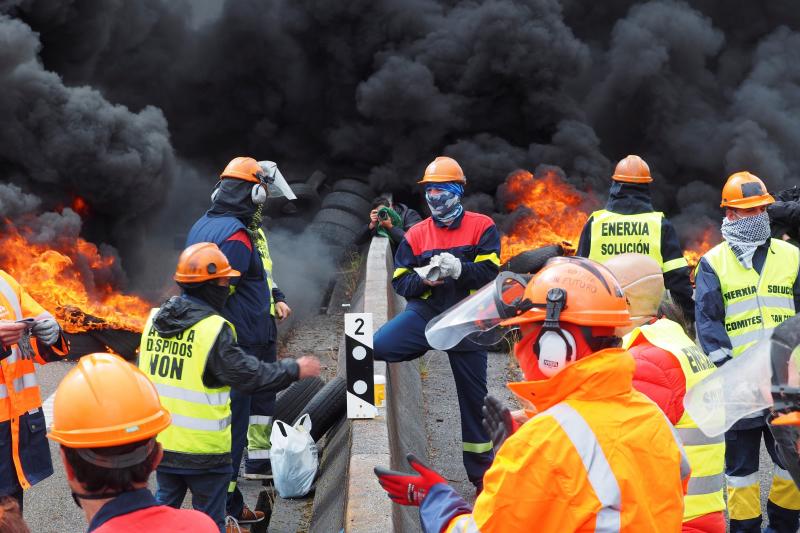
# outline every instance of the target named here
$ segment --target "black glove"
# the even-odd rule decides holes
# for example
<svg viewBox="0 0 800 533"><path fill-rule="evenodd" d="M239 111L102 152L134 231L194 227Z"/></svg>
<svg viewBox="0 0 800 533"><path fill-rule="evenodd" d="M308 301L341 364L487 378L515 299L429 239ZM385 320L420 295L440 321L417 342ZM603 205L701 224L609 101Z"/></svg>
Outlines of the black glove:
<svg viewBox="0 0 800 533"><path fill-rule="evenodd" d="M513 419L509 409L493 396L487 395L484 400L484 405L482 408L482 424L484 428L489 434L494 446L493 447L496 454L505 440L518 429L518 425Z"/></svg>

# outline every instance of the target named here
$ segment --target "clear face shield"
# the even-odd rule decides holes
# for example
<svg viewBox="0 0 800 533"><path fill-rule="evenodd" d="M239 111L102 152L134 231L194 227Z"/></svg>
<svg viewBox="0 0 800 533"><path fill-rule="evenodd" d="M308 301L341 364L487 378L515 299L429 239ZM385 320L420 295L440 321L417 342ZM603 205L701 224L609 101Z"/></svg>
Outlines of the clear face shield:
<svg viewBox="0 0 800 533"><path fill-rule="evenodd" d="M296 196L278 168L276 163L272 161L259 161L258 163L266 175L265 180L270 198L275 198L283 196L290 200L296 200Z"/></svg>
<svg viewBox="0 0 800 533"><path fill-rule="evenodd" d="M761 340L736 358L724 365L699 383L686 394L684 401L685 408L701 430L708 436L717 436L728 430L734 423L743 418L765 415L761 412L768 410L767 421L776 443L776 451L785 469L790 473L796 484L800 485L800 373L798 369L800 361L800 314L786 321L774 331L772 337Z"/></svg>
<svg viewBox="0 0 800 533"><path fill-rule="evenodd" d="M497 278L451 308L429 321L425 331L427 341L434 349L445 350L452 348L466 338L480 345L491 345L497 343L508 330L498 327L502 321L515 316L528 309L524 294L529 277L509 272L501 272Z"/></svg>

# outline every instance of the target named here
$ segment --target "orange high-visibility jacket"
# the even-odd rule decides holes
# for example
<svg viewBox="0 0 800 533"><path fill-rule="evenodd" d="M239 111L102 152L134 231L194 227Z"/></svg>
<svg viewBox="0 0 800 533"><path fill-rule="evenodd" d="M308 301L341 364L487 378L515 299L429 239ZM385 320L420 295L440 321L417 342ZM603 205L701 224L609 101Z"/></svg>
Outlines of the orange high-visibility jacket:
<svg viewBox="0 0 800 533"><path fill-rule="evenodd" d="M30 481L26 476L24 464L37 463L24 460L19 454L25 454L27 450L20 450L20 421L42 406L42 401L35 370L34 362L45 365L53 354L58 357L65 356L68 352L68 346L63 335L53 347L46 347L38 344L38 339L31 337L31 344L36 356L32 359L24 359L17 345L13 345L9 356L0 361L0 423L10 422L11 442L0 442L0 448L11 446L13 460L19 483L22 488L26 489L39 480L37 474ZM53 318L8 274L0 269L0 320L18 320L24 318ZM41 427L41 438L44 439L44 427ZM26 436L31 428L26 428ZM48 354L47 358L42 356Z"/></svg>
<svg viewBox="0 0 800 533"><path fill-rule="evenodd" d="M508 384L514 393L534 404L538 412L503 444L484 478L484 489L476 501L472 513L452 517L443 529L456 532L483 532L534 531L538 533L599 532L681 532L683 500L689 475L688 463L671 425L653 402L632 388L634 361L625 350L605 349L578 361L550 379Z"/></svg>

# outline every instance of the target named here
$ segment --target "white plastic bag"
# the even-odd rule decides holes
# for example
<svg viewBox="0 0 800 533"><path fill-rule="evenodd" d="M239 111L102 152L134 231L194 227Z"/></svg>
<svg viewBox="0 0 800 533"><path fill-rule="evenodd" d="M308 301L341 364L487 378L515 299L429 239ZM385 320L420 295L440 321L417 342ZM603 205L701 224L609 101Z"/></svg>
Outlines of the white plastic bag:
<svg viewBox="0 0 800 533"><path fill-rule="evenodd" d="M271 444L270 457L273 475L273 483L281 498L295 498L305 496L311 489L318 467L318 451L310 432L312 425L309 415L305 414L297 421L293 427L280 420L275 421L271 434Z"/></svg>

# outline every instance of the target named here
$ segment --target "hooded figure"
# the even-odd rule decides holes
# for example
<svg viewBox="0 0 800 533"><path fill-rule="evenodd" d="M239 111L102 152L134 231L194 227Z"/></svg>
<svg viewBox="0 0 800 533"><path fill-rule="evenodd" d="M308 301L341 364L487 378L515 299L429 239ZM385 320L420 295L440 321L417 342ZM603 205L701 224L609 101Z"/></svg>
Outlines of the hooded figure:
<svg viewBox="0 0 800 533"><path fill-rule="evenodd" d="M662 212L655 211L651 201L650 184L652 180L649 167L645 161L636 155L629 155L618 163L614 173L607 203L605 209L592 213L582 231L576 255L604 263L612 257L625 253L636 253L649 256L658 263L663 272L665 285L674 301L679 305L691 323L695 317L688 263L683 256L683 251L674 228Z"/></svg>
<svg viewBox="0 0 800 533"><path fill-rule="evenodd" d="M265 235L261 227L261 209L267 198L279 189L289 197L291 192L274 164L270 162L260 162L248 157L237 157L230 162L220 175L220 180L212 193L212 207L192 226L187 239L187 246L202 242L216 243L234 269L240 272L241 276L231 279L229 295L220 314L235 327L238 343L245 352L264 362L275 362L277 329L272 314L282 310L288 314L284 295L274 284L271 278L271 261ZM252 396L233 390L231 394L232 428L232 460L234 465L228 500L228 514L244 524L262 520L265 515L259 511L252 512L245 504L236 483L244 446L250 441L249 458L260 460L257 466L261 477L269 476L269 431L275 404L275 392L260 393ZM252 421L256 427L250 427Z"/></svg>

